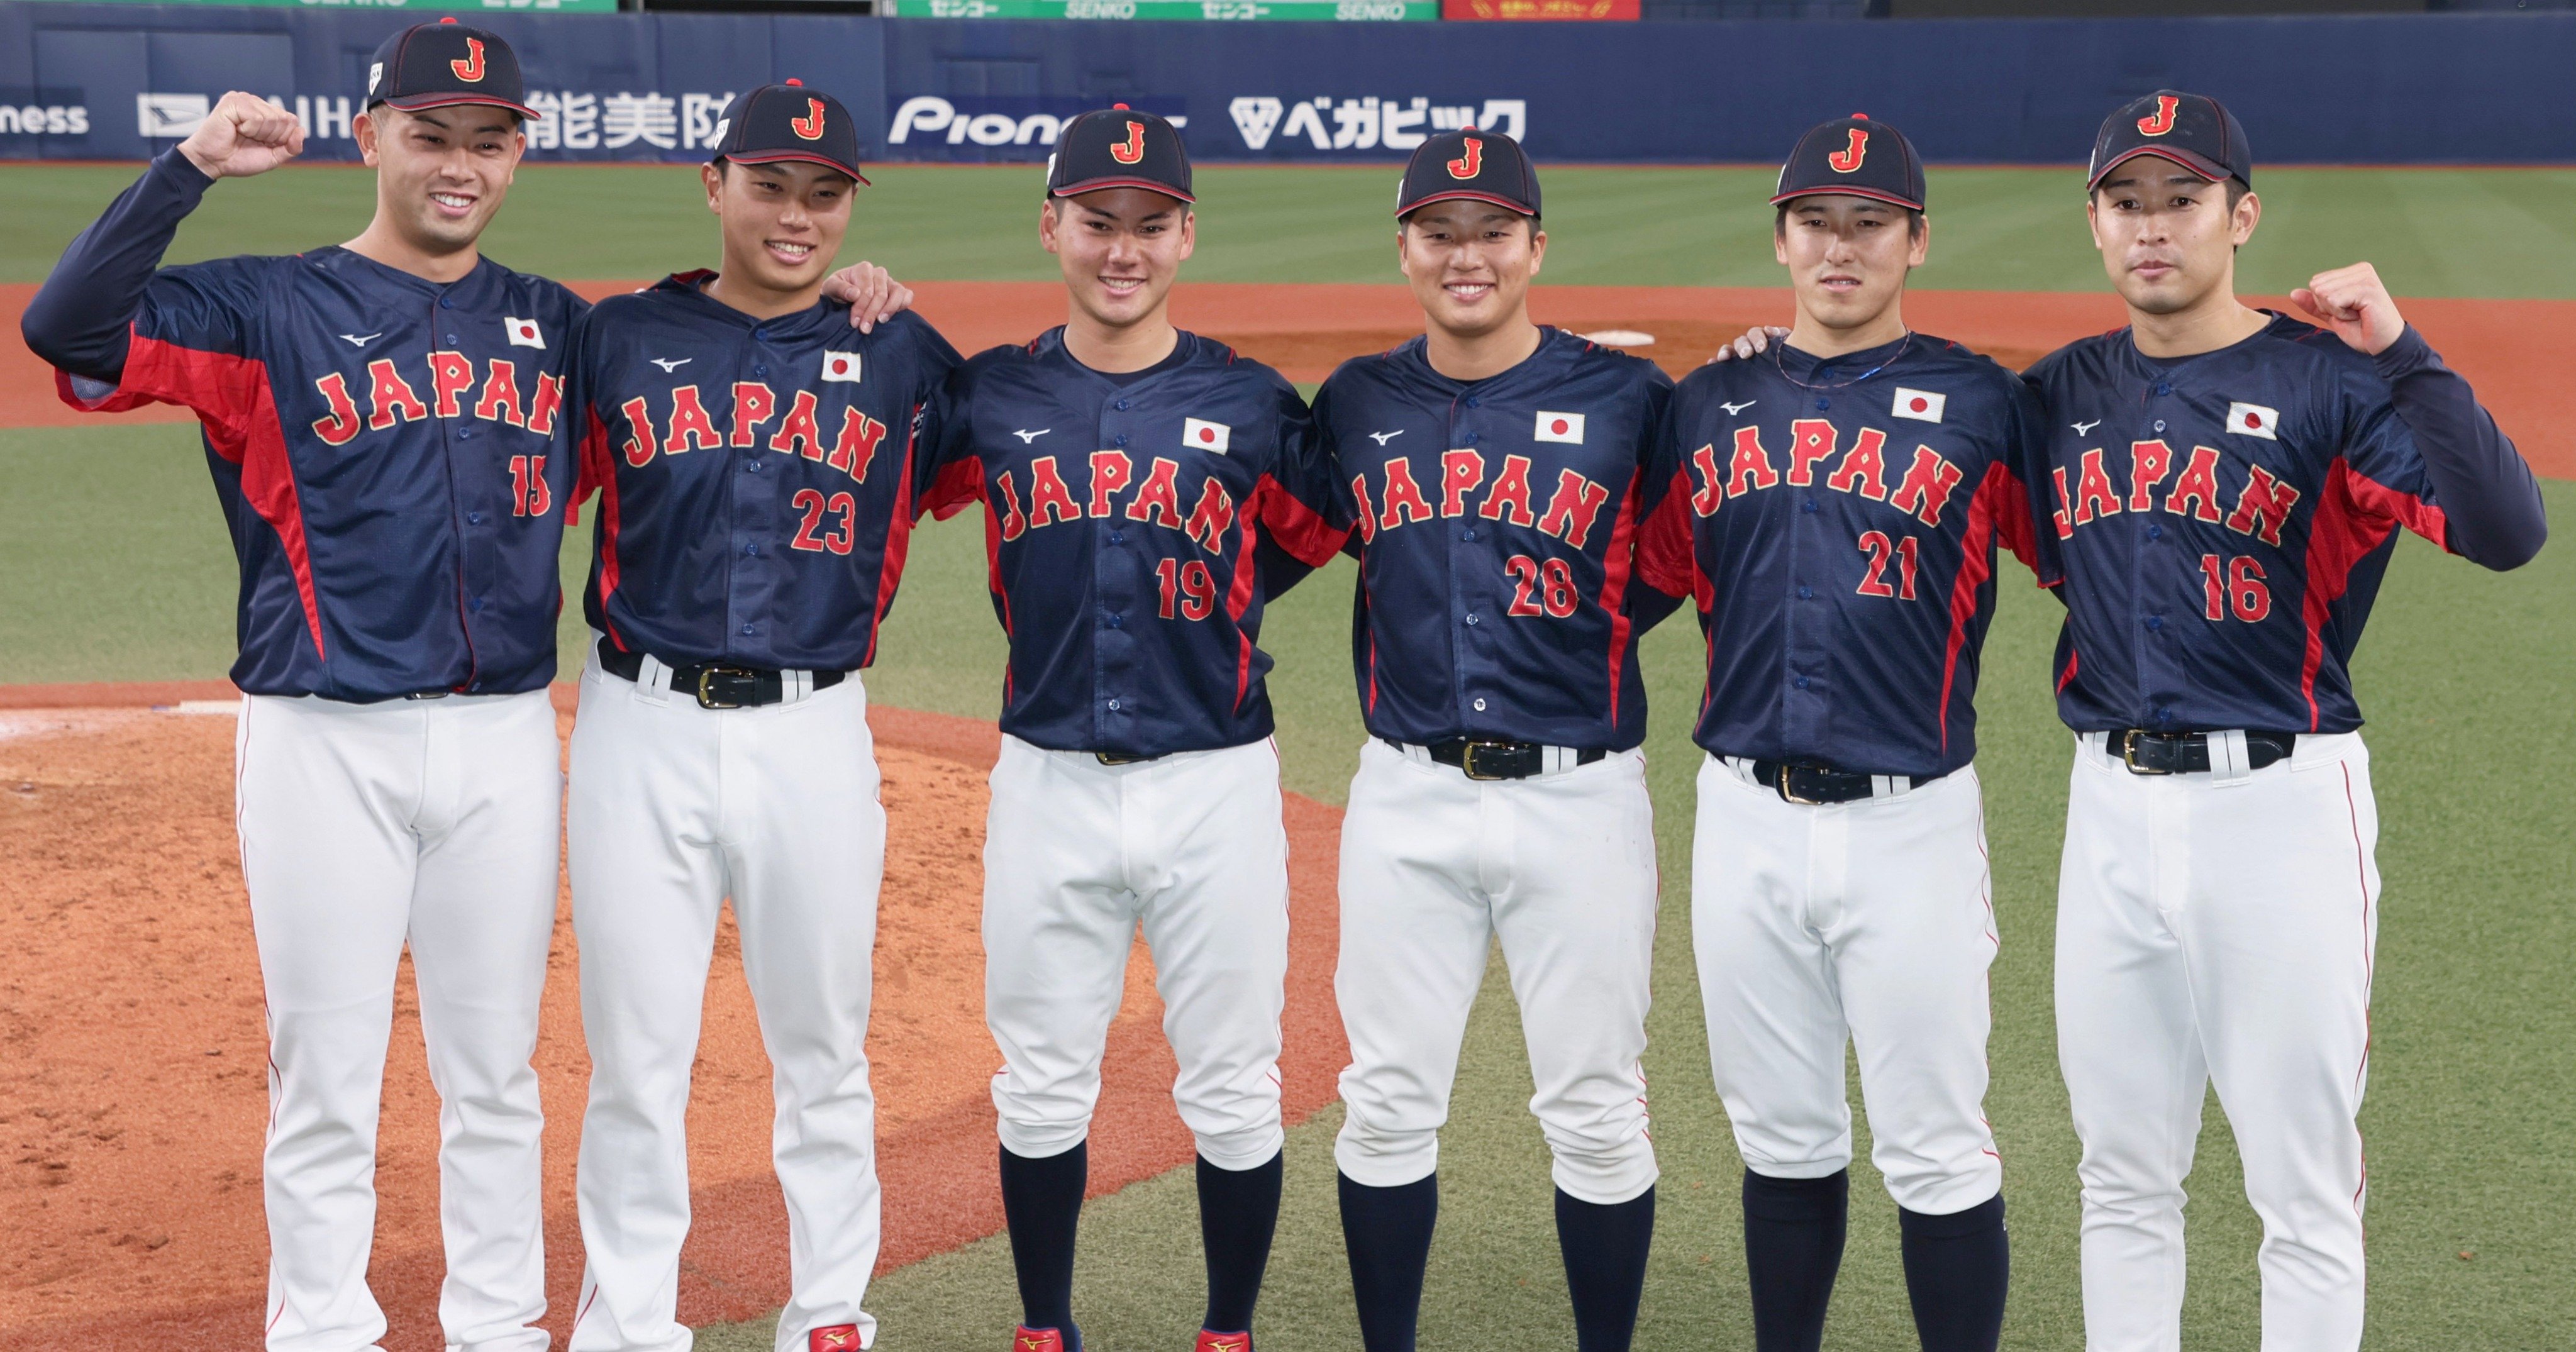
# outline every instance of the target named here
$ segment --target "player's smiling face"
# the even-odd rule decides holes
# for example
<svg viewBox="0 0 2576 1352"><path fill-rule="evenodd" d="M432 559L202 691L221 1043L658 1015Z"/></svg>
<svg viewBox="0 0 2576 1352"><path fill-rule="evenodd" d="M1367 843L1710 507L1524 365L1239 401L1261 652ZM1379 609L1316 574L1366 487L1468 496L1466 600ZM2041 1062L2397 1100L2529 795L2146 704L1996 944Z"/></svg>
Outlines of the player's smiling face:
<svg viewBox="0 0 2576 1352"><path fill-rule="evenodd" d="M1127 329L1161 312L1179 267L1194 251L1195 223L1189 206L1168 195L1142 188L1122 186L1049 201L1041 207L1040 242L1059 258L1061 272L1075 305L1106 329Z"/></svg>
<svg viewBox="0 0 2576 1352"><path fill-rule="evenodd" d="M1502 207L1467 198L1426 204L1405 218L1398 231L1399 265L1430 324L1461 338L1481 337L1524 315L1529 284L1541 268L1547 238L1534 219Z"/></svg>
<svg viewBox="0 0 2576 1352"><path fill-rule="evenodd" d="M490 105L465 105L409 111L378 104L358 121L355 132L365 162L377 170L378 215L407 245L433 256L471 247L502 204L526 144L514 113Z"/></svg>
<svg viewBox="0 0 2576 1352"><path fill-rule="evenodd" d="M855 181L835 169L802 160L769 163L708 165L701 170L710 208L721 218L723 242L722 274L727 303L768 312L785 312L811 304L838 253L849 224Z"/></svg>
<svg viewBox="0 0 2576 1352"><path fill-rule="evenodd" d="M1801 314L1830 330L1865 329L1885 315L1900 299L1909 271L1923 263L1928 253L1929 221L1917 226L1904 207L1851 195L1810 195L1787 202L1775 233L1775 256L1789 271Z"/></svg>
<svg viewBox="0 0 2576 1352"><path fill-rule="evenodd" d="M2161 156L2141 155L2110 171L2087 202L2093 237L2114 287L2132 307L2147 314L2170 314L2191 309L2218 294L2232 301L2234 250L2251 238L2260 216L2260 200L2248 191L2231 208L2225 182L2212 182Z"/></svg>

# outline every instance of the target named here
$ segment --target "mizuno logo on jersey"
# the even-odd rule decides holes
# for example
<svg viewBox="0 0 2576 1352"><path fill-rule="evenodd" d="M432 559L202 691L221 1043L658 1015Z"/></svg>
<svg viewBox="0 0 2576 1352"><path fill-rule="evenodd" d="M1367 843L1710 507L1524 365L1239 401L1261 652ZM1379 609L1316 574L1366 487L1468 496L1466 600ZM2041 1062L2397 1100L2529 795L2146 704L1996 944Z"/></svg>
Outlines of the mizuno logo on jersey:
<svg viewBox="0 0 2576 1352"><path fill-rule="evenodd" d="M988 500L997 517L1000 539L1012 542L1031 530L1082 519L1121 519L1185 531L1209 553L1226 554L1225 538L1237 521L1236 501L1213 472L1202 472L1197 504L1183 517L1182 462L1167 456L1152 456L1141 483L1136 480L1136 465L1124 450L1102 449L1088 456L1088 494L1076 496L1054 455L1037 457L1028 464L1025 495L1015 468L994 474ZM1111 499L1132 489L1132 495L1122 506Z"/></svg>
<svg viewBox="0 0 2576 1352"><path fill-rule="evenodd" d="M1738 416L1744 409L1754 406L1759 400L1748 400L1740 403L1730 403L1721 401L1720 406L1728 416Z"/></svg>
<svg viewBox="0 0 2576 1352"><path fill-rule="evenodd" d="M1035 439L1051 432L1051 428L1030 430L1015 430L1010 434L1021 439L1024 445L1033 445Z"/></svg>
<svg viewBox="0 0 2576 1352"><path fill-rule="evenodd" d="M1824 487L1883 502L1937 528L1943 510L1965 478L1963 471L1928 445L1918 445L1892 493L1889 487L1888 435L1879 428L1861 428L1846 451L1839 446L1839 428L1824 418L1793 420L1785 470L1763 443L1759 426L1741 426L1733 433L1731 454L1722 457L1713 442L1696 449L1689 458L1698 484L1690 502L1697 516L1713 516L1725 501L1784 484L1802 488L1816 483L1822 471ZM1830 472L1823 468L1839 454Z"/></svg>
<svg viewBox="0 0 2576 1352"><path fill-rule="evenodd" d="M2083 450L2072 481L2065 465L2051 469L2057 504L2051 516L2058 537L2067 539L2077 528L2124 512L2158 511L2212 524L2280 546L2282 529L2302 495L2299 489L2280 481L2260 463L2244 462L2244 486L2235 496L2233 508L2222 514L2221 466L2226 458L2218 448L2194 446L2177 474L2175 452L2161 439L2132 442L2126 476L2119 475L2103 449ZM2271 410L2263 409L2265 430L2255 434L2270 439ZM2230 417L2233 431L2241 415Z"/></svg>
<svg viewBox="0 0 2576 1352"><path fill-rule="evenodd" d="M628 432L619 448L627 465L641 469L657 455L677 455L700 449L763 447L828 465L864 484L872 458L887 435L887 425L854 406L842 408L837 433L825 433L828 418L813 390L797 390L782 413L776 393L763 382L734 382L730 387L730 410L725 431L721 435L696 383L674 387L663 396L669 412L657 421L651 399L640 395L626 400L617 408ZM760 429L775 422L764 440Z"/></svg>
<svg viewBox="0 0 2576 1352"><path fill-rule="evenodd" d="M1394 438L1403 434L1403 429L1398 429L1393 431L1373 432L1366 434L1381 447L1385 446Z"/></svg>
<svg viewBox="0 0 2576 1352"><path fill-rule="evenodd" d="M466 417L520 427L541 436L552 435L561 407L564 387L556 374L540 373L531 397L522 397L520 370L514 362L492 357L478 377L472 360L456 351L432 351L420 384L403 374L394 357L379 357L365 367L365 403L362 409L348 375L334 371L314 381L323 402L324 415L309 424L314 434L327 445L344 446L364 430L388 430L403 422L425 421L434 415L445 420Z"/></svg>
<svg viewBox="0 0 2576 1352"><path fill-rule="evenodd" d="M1583 549L1600 511L1609 499L1609 489L1569 467L1560 470L1553 494L1542 511L1533 511L1532 461L1529 457L1507 453L1497 471L1476 448L1459 448L1442 452L1436 503L1424 491L1407 457L1389 457L1378 469L1378 490L1373 501L1367 473L1355 475L1351 482L1358 508L1358 526L1365 541L1373 541L1377 533L1431 520L1473 516L1539 530ZM1470 498L1481 491L1482 496L1471 505Z"/></svg>
<svg viewBox="0 0 2576 1352"><path fill-rule="evenodd" d="M1183 444L1194 449L1220 454L1228 453L1230 438L1229 425L1185 417L1182 438Z"/></svg>
<svg viewBox="0 0 2576 1352"><path fill-rule="evenodd" d="M2076 422L2068 425L2079 437L2088 435L2091 429L2100 425L2102 420L2097 419L2087 422Z"/></svg>
<svg viewBox="0 0 2576 1352"><path fill-rule="evenodd" d="M658 358L650 358L650 363L660 368L667 374L675 371L678 366L691 363L693 358L666 359Z"/></svg>
<svg viewBox="0 0 2576 1352"><path fill-rule="evenodd" d="M337 335L357 347L363 349L364 345L383 335L381 332L365 335L345 334Z"/></svg>

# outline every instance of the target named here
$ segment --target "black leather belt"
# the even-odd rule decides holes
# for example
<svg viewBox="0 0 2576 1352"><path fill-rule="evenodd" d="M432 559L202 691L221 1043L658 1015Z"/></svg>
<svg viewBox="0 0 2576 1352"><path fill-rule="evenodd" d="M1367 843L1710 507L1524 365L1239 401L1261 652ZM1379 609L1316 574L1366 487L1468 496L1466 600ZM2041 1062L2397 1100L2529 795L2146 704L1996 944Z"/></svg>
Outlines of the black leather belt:
<svg viewBox="0 0 2576 1352"><path fill-rule="evenodd" d="M2209 772L2212 768L2207 733L2160 733L2137 729L2120 729L2105 733L2104 749L2111 758L2124 764L2134 774L2148 775ZM2248 769L2262 769L2292 755L2297 739L2296 734L2248 731L2244 735Z"/></svg>
<svg viewBox="0 0 2576 1352"><path fill-rule="evenodd" d="M1834 805L1876 797L1877 776L1820 766L1765 760L1752 761L1753 774L1760 783L1775 790L1784 801L1802 805ZM1885 777L1899 793L1927 781L1902 776Z"/></svg>
<svg viewBox="0 0 2576 1352"><path fill-rule="evenodd" d="M1524 779L1545 773L1545 744L1487 739L1456 738L1424 745L1434 762L1460 769L1470 780L1491 781ZM1609 753L1603 749L1583 749L1576 753L1576 765L1588 765L1605 759ZM1401 750L1404 744L1391 738L1381 738Z"/></svg>
<svg viewBox="0 0 2576 1352"><path fill-rule="evenodd" d="M1094 754L1099 763L1105 766L1120 766L1154 761L1163 758L1160 754L1151 755L1110 752L1095 752Z"/></svg>
<svg viewBox="0 0 2576 1352"><path fill-rule="evenodd" d="M774 705L785 699L781 671L724 664L685 665L667 662L662 663L671 673L671 689L692 694L701 707L716 710ZM644 654L619 650L604 639L597 645L602 669L630 681L639 681ZM819 691L843 682L848 672L819 670L811 673L812 690Z"/></svg>

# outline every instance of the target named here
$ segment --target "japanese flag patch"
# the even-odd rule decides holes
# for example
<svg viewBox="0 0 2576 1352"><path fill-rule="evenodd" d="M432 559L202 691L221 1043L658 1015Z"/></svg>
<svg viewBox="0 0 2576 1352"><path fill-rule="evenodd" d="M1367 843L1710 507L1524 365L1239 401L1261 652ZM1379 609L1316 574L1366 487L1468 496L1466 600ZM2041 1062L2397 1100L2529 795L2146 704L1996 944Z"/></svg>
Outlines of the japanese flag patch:
<svg viewBox="0 0 2576 1352"><path fill-rule="evenodd" d="M1219 454L1227 454L1230 442L1230 427L1225 424L1185 417L1182 438L1187 447Z"/></svg>
<svg viewBox="0 0 2576 1352"><path fill-rule="evenodd" d="M1534 437L1536 441L1575 444L1583 444L1585 414L1539 410L1535 415Z"/></svg>
<svg viewBox="0 0 2576 1352"><path fill-rule="evenodd" d="M510 346L545 349L546 345L539 325L536 320L505 316L504 321L507 341Z"/></svg>
<svg viewBox="0 0 2576 1352"><path fill-rule="evenodd" d="M2226 430L2230 433L2277 441L2277 429L2278 413L2276 409L2244 402L2235 402L2230 405L2226 419Z"/></svg>
<svg viewBox="0 0 2576 1352"><path fill-rule="evenodd" d="M860 383L862 376L862 363L861 354L853 352L835 352L827 350L823 355L820 370L820 379L825 382L848 383Z"/></svg>
<svg viewBox="0 0 2576 1352"><path fill-rule="evenodd" d="M1922 391L1900 386L1894 390L1890 416L1936 423L1942 422L1946 396L1940 393Z"/></svg>

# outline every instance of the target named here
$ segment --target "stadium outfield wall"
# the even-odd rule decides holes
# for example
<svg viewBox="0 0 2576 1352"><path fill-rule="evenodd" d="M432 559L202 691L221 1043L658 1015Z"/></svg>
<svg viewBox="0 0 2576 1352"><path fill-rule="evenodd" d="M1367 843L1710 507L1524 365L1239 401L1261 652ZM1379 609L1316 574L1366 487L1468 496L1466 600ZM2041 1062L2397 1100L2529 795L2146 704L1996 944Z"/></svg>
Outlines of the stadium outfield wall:
<svg viewBox="0 0 2576 1352"><path fill-rule="evenodd" d="M2100 116L2120 100L2167 85L2215 94L2238 110L2261 163L2576 163L2576 13L2138 19L1394 24L951 20L785 15L487 13L464 9L516 45L545 118L530 127L534 160L702 160L730 92L792 75L840 97L859 119L870 159L1020 162L1042 158L1063 117L1117 100L1181 119L1192 153L1204 161L1361 162L1397 159L1427 133L1468 122L1517 135L1543 160L1605 162L1768 161L1813 121L1859 109L1905 128L1935 162L2080 162ZM349 130L372 50L388 31L443 11L0 2L0 159L141 159L187 133L213 96L235 87L280 98L307 120L312 158L356 158Z"/></svg>

